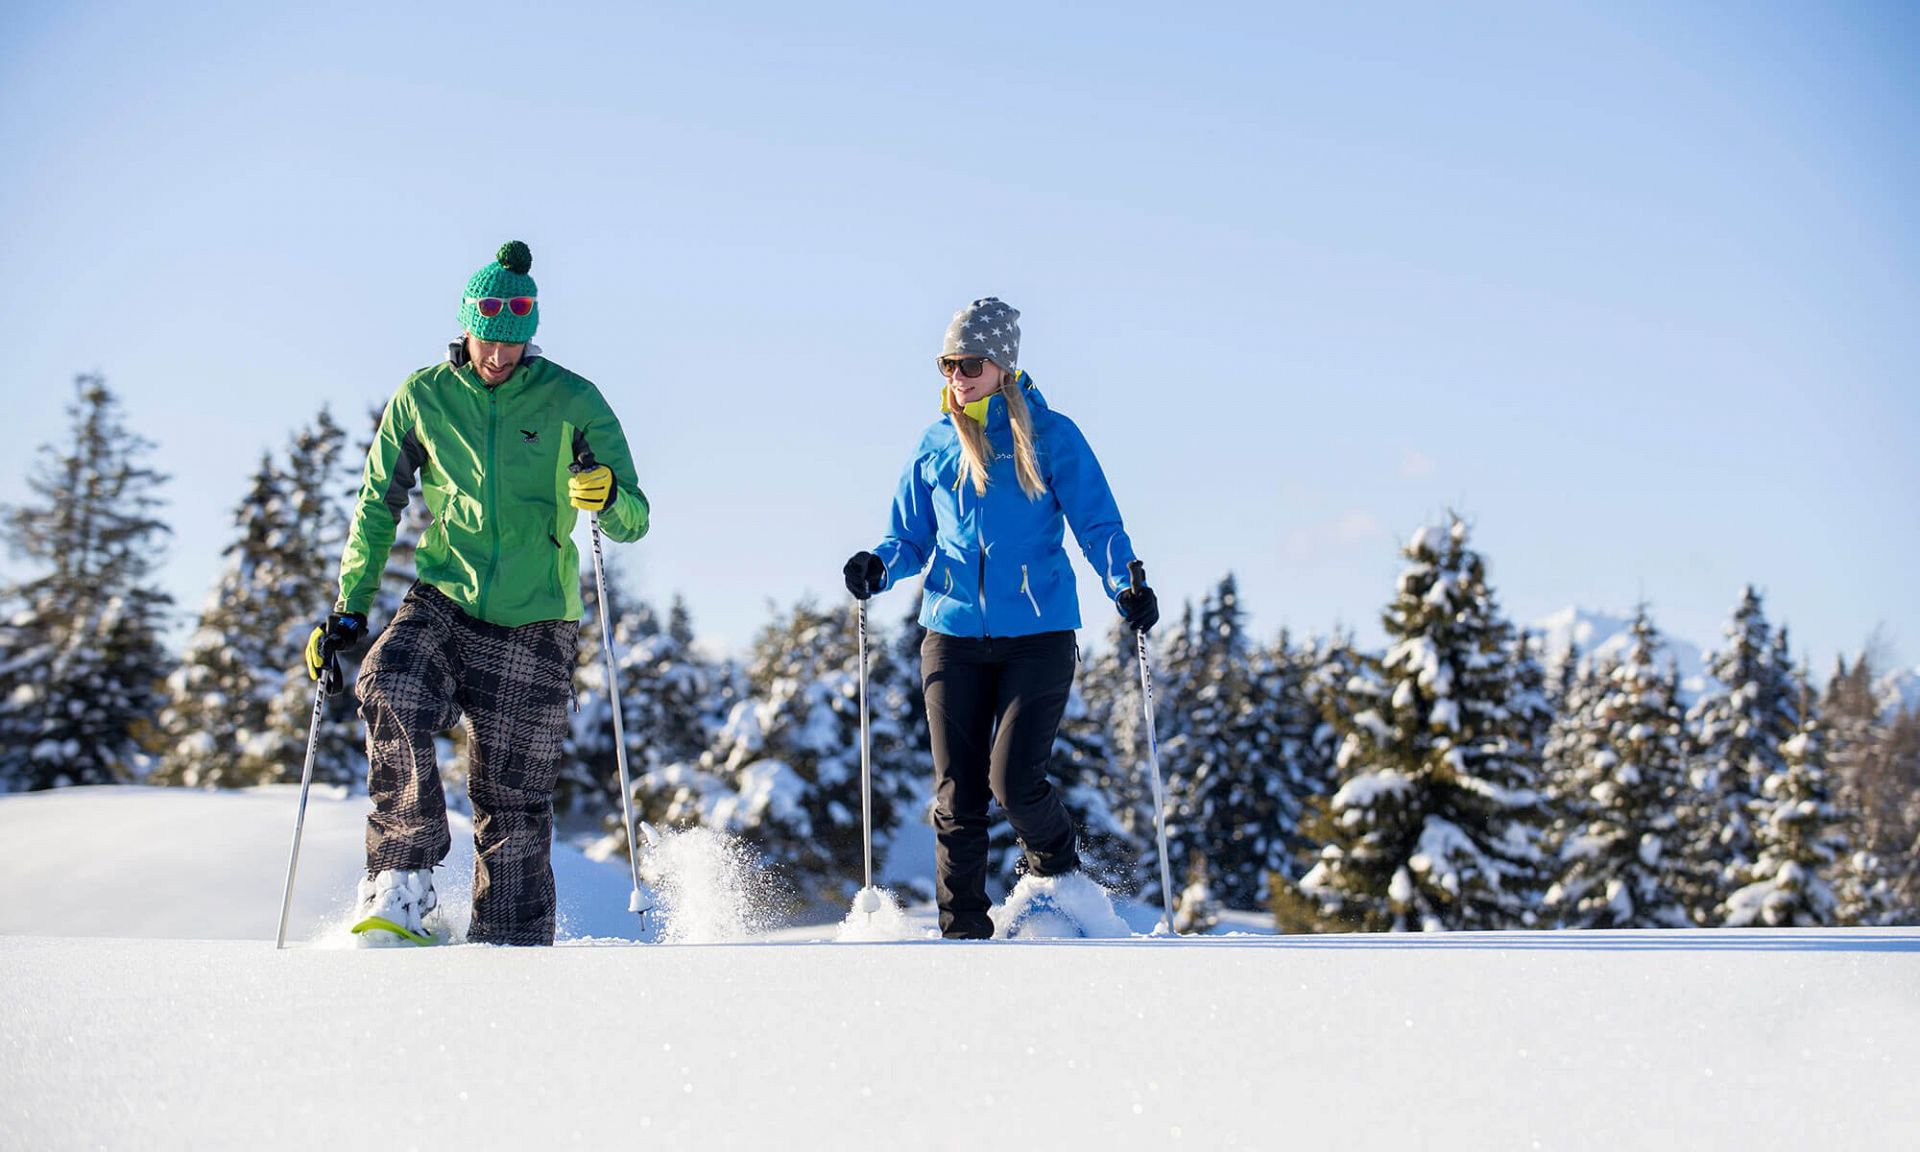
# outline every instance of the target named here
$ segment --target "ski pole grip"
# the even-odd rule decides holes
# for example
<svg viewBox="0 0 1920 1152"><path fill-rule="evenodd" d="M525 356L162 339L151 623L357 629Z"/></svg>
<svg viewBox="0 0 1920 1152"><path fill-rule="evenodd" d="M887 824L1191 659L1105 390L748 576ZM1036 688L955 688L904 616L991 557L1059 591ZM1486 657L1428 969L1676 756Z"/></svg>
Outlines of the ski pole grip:
<svg viewBox="0 0 1920 1152"><path fill-rule="evenodd" d="M1137 559L1129 562L1127 567L1128 571L1130 590L1137 592L1145 587L1145 570L1143 562Z"/></svg>
<svg viewBox="0 0 1920 1152"><path fill-rule="evenodd" d="M570 473L576 474L592 470L597 467L597 463L590 449L583 449L569 468Z"/></svg>

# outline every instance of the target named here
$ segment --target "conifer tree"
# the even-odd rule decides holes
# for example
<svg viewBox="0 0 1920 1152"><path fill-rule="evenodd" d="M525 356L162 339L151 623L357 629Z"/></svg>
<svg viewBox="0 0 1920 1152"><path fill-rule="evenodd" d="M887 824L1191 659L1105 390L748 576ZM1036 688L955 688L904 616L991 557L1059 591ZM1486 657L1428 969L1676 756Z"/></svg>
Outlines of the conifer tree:
<svg viewBox="0 0 1920 1152"><path fill-rule="evenodd" d="M1282 729L1299 733L1291 758L1296 771L1294 829L1286 864L1268 877L1268 902L1281 931L1317 931L1333 925L1324 918L1319 900L1304 896L1297 883L1320 859L1320 845L1331 839L1330 804L1340 782L1339 751L1352 715L1346 710L1356 697L1355 686L1372 683L1350 632L1338 631L1331 636L1314 638L1292 658L1284 631L1277 646L1278 659L1293 664L1297 671L1301 713L1295 722L1282 721Z"/></svg>
<svg viewBox="0 0 1920 1152"><path fill-rule="evenodd" d="M735 705L713 747L701 756L700 822L748 837L774 863L781 866L803 898L826 902L844 899L859 887L863 877L856 631L843 611L823 612L804 602L769 623L756 642L748 674L750 697ZM874 868L878 874L898 822L902 800L911 795L903 766L913 763L904 751L898 720L905 703L893 697L901 680L887 646L871 645L870 700L873 782ZM873 685L892 686L877 699Z"/></svg>
<svg viewBox="0 0 1920 1152"><path fill-rule="evenodd" d="M1903 811L1905 848L1888 853L1888 868L1893 876L1900 923L1920 923L1920 710L1902 708L1887 722L1882 754L1885 764L1883 770L1892 780L1904 782L1906 801Z"/></svg>
<svg viewBox="0 0 1920 1152"><path fill-rule="evenodd" d="M290 582L282 562L292 540L290 510L283 478L269 454L263 453L246 494L234 509L235 538L224 551L226 563L201 612L195 632L190 636L181 663L168 679L169 701L159 720L165 746L155 782L202 787L240 787L260 784L260 766L271 763L280 743L273 732L268 712L279 687L279 666L287 656L278 625L300 606L287 603Z"/></svg>
<svg viewBox="0 0 1920 1152"><path fill-rule="evenodd" d="M1332 729L1324 724L1312 681L1319 667L1314 646L1296 647L1284 628L1273 644L1255 653L1254 681L1257 706L1264 712L1279 771L1272 790L1277 807L1280 853L1270 859L1269 875L1262 876L1261 905L1271 901L1271 874L1292 878L1304 871L1298 864L1317 847L1306 835L1303 826L1308 806L1315 798L1329 794L1334 777Z"/></svg>
<svg viewBox="0 0 1920 1152"><path fill-rule="evenodd" d="M695 650L693 629L685 601L676 596L663 628L651 606L628 593L619 571L609 560L607 574L629 775L635 818L667 824L683 776L695 765L716 734L732 700L721 672ZM582 594L585 604L576 677L576 707L560 794L569 808L597 810L604 824L618 836L624 817L619 791L612 708L606 682L606 662L602 646L597 585L584 573Z"/></svg>
<svg viewBox="0 0 1920 1152"><path fill-rule="evenodd" d="M1560 876L1546 894L1546 911L1565 927L1686 927L1692 923L1666 857L1682 829L1674 807L1684 782L1684 730L1676 699L1675 676L1654 667L1660 638L1643 603L1631 627L1633 642L1623 660L1607 669L1591 695L1572 704L1579 712L1561 722L1553 755L1565 776L1562 794L1584 798L1577 825L1558 837Z"/></svg>
<svg viewBox="0 0 1920 1152"><path fill-rule="evenodd" d="M44 445L28 484L33 500L4 510L4 534L13 552L40 573L5 590L0 603L10 602L11 614L0 636L0 790L20 790L141 779L151 761L143 746L171 664L159 638L172 600L153 581L167 527L156 517L163 476L139 463L153 446L126 428L119 400L98 374L75 379L70 430L61 447Z"/></svg>
<svg viewBox="0 0 1920 1152"><path fill-rule="evenodd" d="M1118 618L1108 626L1104 645L1082 663L1076 691L1081 707L1070 705L1061 730L1068 740L1089 747L1104 743L1107 753L1103 767L1084 761L1096 776L1086 782L1098 798L1103 819L1082 825L1083 846L1090 823L1103 827L1106 839L1094 853L1096 878L1108 888L1126 893L1159 893L1155 819L1136 633ZM1155 683L1156 723L1165 718L1163 684ZM1162 670L1162 662L1154 663L1156 674ZM1091 800L1086 810L1096 810Z"/></svg>
<svg viewBox="0 0 1920 1152"><path fill-rule="evenodd" d="M1544 843L1550 870L1556 879L1564 868L1569 842L1585 838L1587 828L1594 822L1598 805L1588 790L1593 787L1592 760L1605 746L1609 726L1600 719L1599 704L1607 695L1614 663L1591 663L1581 658L1577 645L1571 643L1555 670L1552 690L1558 702L1543 750L1543 787L1548 798L1549 824ZM1548 925L1563 927L1566 909L1551 886L1542 902Z"/></svg>
<svg viewBox="0 0 1920 1152"><path fill-rule="evenodd" d="M345 457L346 433L324 405L311 423L297 430L288 445L284 470L290 545L280 560L287 584L282 594L286 612L276 620L280 633L271 664L278 671L279 689L268 709L268 728L279 737L280 745L258 774L262 781L296 781L300 777L313 716L314 687L301 656L309 633L336 599L339 562L349 525L345 506L338 496L342 475L351 467ZM365 779L366 763L351 683L364 647L341 662L347 689L323 702L315 749L314 779L320 782L351 785Z"/></svg>
<svg viewBox="0 0 1920 1152"><path fill-rule="evenodd" d="M1177 899L1172 924L1173 929L1176 933L1193 935L1209 933L1218 926L1222 909L1212 890L1209 865L1205 856L1196 853L1191 857L1186 875L1186 884Z"/></svg>
<svg viewBox="0 0 1920 1152"><path fill-rule="evenodd" d="M1790 673L1780 646L1783 641L1767 622L1758 592L1748 585L1725 630L1726 646L1709 657L1707 668L1713 682L1686 713L1691 740L1691 781L1698 800L1683 811L1682 819L1705 839L1687 850L1693 860L1718 862L1718 875L1706 874L1687 896L1694 921L1708 923L1754 861L1756 849L1750 811L1769 778L1786 770L1780 748L1798 729Z"/></svg>
<svg viewBox="0 0 1920 1152"><path fill-rule="evenodd" d="M1184 688L1175 736L1164 743L1163 765L1180 819L1169 832L1170 852L1175 859L1202 858L1208 867L1211 894L1230 908L1255 908L1265 904L1267 875L1286 867L1294 821L1291 769L1278 727L1279 711L1263 692L1277 688L1278 672L1247 636L1235 578L1229 573L1201 606L1196 624L1179 649L1179 663L1172 663L1170 679Z"/></svg>
<svg viewBox="0 0 1920 1152"><path fill-rule="evenodd" d="M636 653L662 630L651 606L628 593L619 564L610 556L605 558L607 597L603 603L590 563L583 563L579 582L583 611L578 634L570 729L555 790L556 809L574 811L597 810L611 828L618 830L622 816L613 716L602 633L601 612L610 612L617 674L623 700L621 720L625 730L630 783L655 766L646 757L646 743L637 737L633 705Z"/></svg>
<svg viewBox="0 0 1920 1152"><path fill-rule="evenodd" d="M1876 674L1870 652L1862 652L1851 665L1839 658L1820 702L1830 778L1845 825L1850 850L1837 869L1834 883L1838 907L1835 915L1842 924L1883 925L1902 921L1901 863L1912 856L1911 846L1920 829L1909 830L1906 809L1920 789L1920 778L1901 780L1889 739L1894 721L1884 719L1875 686Z"/></svg>
<svg viewBox="0 0 1920 1152"><path fill-rule="evenodd" d="M338 465L344 435L324 408L313 423L294 434L284 467L263 453L247 493L234 510L236 537L225 550L226 564L204 607L181 664L169 679L168 705L160 717L165 749L158 782L211 787L234 787L298 780L303 769L315 688L299 656L314 620L313 606L330 598L332 571L344 533L344 517L327 481ZM360 760L350 702L337 697L325 703L315 760L316 781L345 784L357 777Z"/></svg>
<svg viewBox="0 0 1920 1152"><path fill-rule="evenodd" d="M1745 882L1728 897L1720 919L1727 926L1821 927L1835 923L1838 902L1829 880L1846 848L1836 830L1841 818L1831 802L1819 724L1809 719L1781 748L1785 769L1766 778L1753 809L1757 860L1739 877Z"/></svg>
<svg viewBox="0 0 1920 1152"><path fill-rule="evenodd" d="M1375 930L1488 929L1528 923L1543 877L1540 837L1546 819L1535 753L1516 738L1512 707L1517 694L1505 659L1512 645L1511 628L1500 616L1479 555L1467 546L1467 526L1456 516L1442 533L1423 528L1408 544L1396 599L1383 616L1391 647L1357 691L1340 752L1343 780L1318 828L1326 838L1319 860L1297 885L1301 895L1317 903L1322 926Z"/></svg>

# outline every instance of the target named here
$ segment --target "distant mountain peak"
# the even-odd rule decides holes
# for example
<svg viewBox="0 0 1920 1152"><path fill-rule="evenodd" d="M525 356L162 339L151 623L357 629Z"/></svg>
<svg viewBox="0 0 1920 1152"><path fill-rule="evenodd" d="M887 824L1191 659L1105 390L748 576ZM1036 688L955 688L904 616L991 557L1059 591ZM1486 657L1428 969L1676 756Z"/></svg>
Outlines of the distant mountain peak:
<svg viewBox="0 0 1920 1152"><path fill-rule="evenodd" d="M1632 614L1619 615L1571 605L1532 623L1529 629L1540 637L1542 662L1550 670L1558 665L1571 645L1577 646L1581 660L1586 664L1596 659L1617 659L1624 656L1631 643ZM1683 696L1691 698L1705 690L1709 683L1703 652L1698 645L1662 630L1658 662L1663 666L1670 657L1677 666Z"/></svg>
<svg viewBox="0 0 1920 1152"><path fill-rule="evenodd" d="M1880 678L1875 685L1875 696L1883 712L1890 716L1897 713L1903 709L1910 712L1920 712L1920 664L1913 667L1894 671Z"/></svg>

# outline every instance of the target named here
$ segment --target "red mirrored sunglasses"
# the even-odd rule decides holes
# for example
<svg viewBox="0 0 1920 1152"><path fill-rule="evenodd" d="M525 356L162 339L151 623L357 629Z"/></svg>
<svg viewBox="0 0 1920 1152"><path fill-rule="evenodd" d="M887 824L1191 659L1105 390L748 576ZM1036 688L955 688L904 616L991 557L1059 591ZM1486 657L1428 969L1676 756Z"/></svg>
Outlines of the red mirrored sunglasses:
<svg viewBox="0 0 1920 1152"><path fill-rule="evenodd" d="M467 302L475 305L480 315L485 318L493 318L500 314L503 307L514 316L523 317L530 314L536 304L537 296L518 296L509 298L489 297L466 297Z"/></svg>

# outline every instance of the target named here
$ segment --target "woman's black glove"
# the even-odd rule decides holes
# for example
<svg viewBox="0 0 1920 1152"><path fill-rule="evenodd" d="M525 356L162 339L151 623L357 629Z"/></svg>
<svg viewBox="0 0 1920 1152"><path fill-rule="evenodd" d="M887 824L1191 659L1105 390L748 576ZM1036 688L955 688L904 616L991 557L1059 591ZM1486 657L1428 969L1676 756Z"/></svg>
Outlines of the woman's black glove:
<svg viewBox="0 0 1920 1152"><path fill-rule="evenodd" d="M883 561L871 552L863 551L852 556L846 563L843 570L846 586L855 599L864 600L885 589L887 579L887 570Z"/></svg>
<svg viewBox="0 0 1920 1152"><path fill-rule="evenodd" d="M1128 625L1141 634L1147 632L1160 620L1156 596L1150 587L1142 584L1137 587L1124 589L1116 597L1116 606Z"/></svg>

